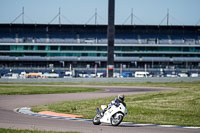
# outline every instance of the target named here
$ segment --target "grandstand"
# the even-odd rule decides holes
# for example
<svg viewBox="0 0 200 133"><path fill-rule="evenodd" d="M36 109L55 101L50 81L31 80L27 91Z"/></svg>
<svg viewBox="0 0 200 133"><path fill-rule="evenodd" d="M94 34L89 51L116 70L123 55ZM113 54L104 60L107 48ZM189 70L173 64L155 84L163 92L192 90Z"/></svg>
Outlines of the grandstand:
<svg viewBox="0 0 200 133"><path fill-rule="evenodd" d="M72 66L74 68L84 68L88 67L93 68L96 66L99 68L106 68L107 54L107 25L72 25L50 24L0 24L0 68L11 67L36 67L34 68L43 67L63 67L68 68ZM164 68L169 67L199 69L200 67L200 26L167 26L145 25L116 25L115 44L115 68L118 68L122 65L128 68L142 68L146 67L151 68Z"/></svg>

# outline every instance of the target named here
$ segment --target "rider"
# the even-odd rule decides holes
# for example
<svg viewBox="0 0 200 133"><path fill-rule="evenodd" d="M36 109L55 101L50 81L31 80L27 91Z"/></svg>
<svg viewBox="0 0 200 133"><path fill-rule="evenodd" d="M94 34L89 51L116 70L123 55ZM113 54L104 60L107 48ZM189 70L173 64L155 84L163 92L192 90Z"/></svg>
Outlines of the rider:
<svg viewBox="0 0 200 133"><path fill-rule="evenodd" d="M103 116L104 113L109 109L110 109L112 105L114 105L118 107L120 104L121 102L126 108L126 105L124 101L125 97L123 94L119 94L117 98L116 98L109 104L108 104L107 108L104 109L101 114Z"/></svg>

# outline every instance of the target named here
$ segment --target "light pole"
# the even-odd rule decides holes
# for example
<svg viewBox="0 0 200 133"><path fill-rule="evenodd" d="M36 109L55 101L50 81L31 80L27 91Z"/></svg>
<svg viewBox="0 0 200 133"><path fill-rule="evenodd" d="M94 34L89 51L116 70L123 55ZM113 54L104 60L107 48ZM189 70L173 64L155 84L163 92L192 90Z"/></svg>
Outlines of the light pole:
<svg viewBox="0 0 200 133"><path fill-rule="evenodd" d="M109 1L108 4L108 21L107 36L108 41L107 54L107 77L113 77L114 67L114 46L115 30L115 23L114 25L115 17L115 0L107 0Z"/></svg>

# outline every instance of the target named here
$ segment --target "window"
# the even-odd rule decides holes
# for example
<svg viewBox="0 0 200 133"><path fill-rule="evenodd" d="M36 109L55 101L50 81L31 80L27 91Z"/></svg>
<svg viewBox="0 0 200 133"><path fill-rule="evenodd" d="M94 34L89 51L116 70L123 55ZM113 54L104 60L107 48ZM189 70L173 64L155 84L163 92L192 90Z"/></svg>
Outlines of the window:
<svg viewBox="0 0 200 133"><path fill-rule="evenodd" d="M51 45L50 50L54 50L57 51L58 50L58 46L52 46Z"/></svg>
<svg viewBox="0 0 200 133"><path fill-rule="evenodd" d="M2 45L0 46L0 50L10 50L10 46Z"/></svg>
<svg viewBox="0 0 200 133"><path fill-rule="evenodd" d="M61 51L65 51L72 50L72 46L61 46Z"/></svg>
<svg viewBox="0 0 200 133"><path fill-rule="evenodd" d="M45 46L38 46L38 50L45 50Z"/></svg>

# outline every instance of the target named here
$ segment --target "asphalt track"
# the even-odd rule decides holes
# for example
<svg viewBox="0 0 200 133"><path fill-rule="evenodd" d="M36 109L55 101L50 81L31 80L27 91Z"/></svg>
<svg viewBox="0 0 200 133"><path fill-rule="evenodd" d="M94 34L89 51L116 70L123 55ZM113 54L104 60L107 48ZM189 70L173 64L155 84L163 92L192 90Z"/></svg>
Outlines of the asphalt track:
<svg viewBox="0 0 200 133"><path fill-rule="evenodd" d="M27 107L44 104L53 103L64 101L68 101L88 99L104 97L111 96L117 96L117 94L122 93L126 95L144 93L151 91L157 91L170 90L174 88L161 88L149 87L151 88L143 87L128 87L118 86L114 87L106 86L82 86L83 87L87 87L102 88L106 91L98 92L81 93L61 94L56 94L34 95L0 95L0 128L24 129L44 130L59 131L76 131L86 133L170 133L199 133L200 131L199 129L170 128L157 127L151 126L149 127L129 125L121 125L117 127L110 126L109 124L102 124L98 126L93 125L91 122L75 121L71 120L67 120L48 118L44 118L26 115L15 113L13 109L21 107ZM63 86L68 86L67 84Z"/></svg>

